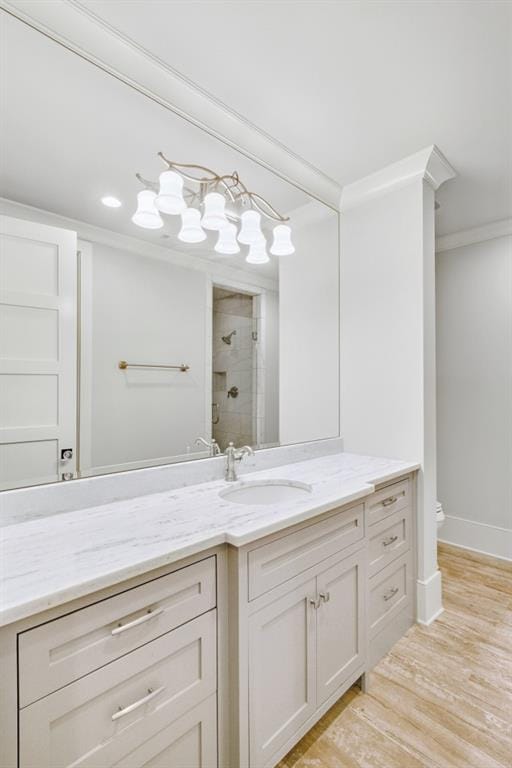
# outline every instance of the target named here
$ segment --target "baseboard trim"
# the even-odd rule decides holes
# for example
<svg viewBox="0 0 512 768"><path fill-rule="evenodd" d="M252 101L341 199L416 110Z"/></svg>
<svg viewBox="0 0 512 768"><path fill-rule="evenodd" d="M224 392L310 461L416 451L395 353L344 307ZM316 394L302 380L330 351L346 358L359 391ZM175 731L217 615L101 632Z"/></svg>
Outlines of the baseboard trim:
<svg viewBox="0 0 512 768"><path fill-rule="evenodd" d="M438 619L440 615L445 611L444 606L441 606L437 612L426 621L424 621L419 618L417 619L417 623L423 626L430 626L434 621Z"/></svg>
<svg viewBox="0 0 512 768"><path fill-rule="evenodd" d="M427 580L417 580L416 585L417 598L416 605L416 621L420 624L427 626L431 624L443 611L442 598L442 578L440 570L436 570Z"/></svg>
<svg viewBox="0 0 512 768"><path fill-rule="evenodd" d="M440 531L439 541L506 561L512 562L512 530L447 515L445 523Z"/></svg>

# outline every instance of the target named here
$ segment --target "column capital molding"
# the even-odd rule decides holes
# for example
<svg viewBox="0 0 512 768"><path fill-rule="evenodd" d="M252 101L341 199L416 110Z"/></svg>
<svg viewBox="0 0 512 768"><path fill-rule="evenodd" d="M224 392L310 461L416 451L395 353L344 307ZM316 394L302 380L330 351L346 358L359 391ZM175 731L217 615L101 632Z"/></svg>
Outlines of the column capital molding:
<svg viewBox="0 0 512 768"><path fill-rule="evenodd" d="M354 208L372 199L382 196L413 182L421 180L426 180L435 191L446 181L455 177L456 172L436 145L431 145L416 153L385 167L378 171L343 187L340 202L340 208L341 212Z"/></svg>

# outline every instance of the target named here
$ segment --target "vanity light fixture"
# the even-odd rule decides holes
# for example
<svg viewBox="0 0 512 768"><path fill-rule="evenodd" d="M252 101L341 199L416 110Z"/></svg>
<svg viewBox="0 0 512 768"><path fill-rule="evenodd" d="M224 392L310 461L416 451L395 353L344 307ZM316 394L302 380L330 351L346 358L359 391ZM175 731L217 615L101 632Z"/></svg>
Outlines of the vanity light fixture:
<svg viewBox="0 0 512 768"><path fill-rule="evenodd" d="M201 224L204 229L218 231L222 230L229 223L226 217L225 210L225 205L226 201L224 195L217 192L209 192L204 198L204 212L201 220Z"/></svg>
<svg viewBox="0 0 512 768"><path fill-rule="evenodd" d="M265 240L253 244L249 247L249 251L246 257L246 262L252 264L261 264L268 263L270 260L266 250L266 244Z"/></svg>
<svg viewBox="0 0 512 768"><path fill-rule="evenodd" d="M149 189L145 189L137 194L137 209L135 213L132 217L132 221L138 226L147 229L158 229L163 227L163 221L155 205L155 200L157 196L155 191Z"/></svg>
<svg viewBox="0 0 512 768"><path fill-rule="evenodd" d="M122 205L121 201L117 198L113 196L105 196L101 198L101 202L104 206L112 208L118 208L122 206Z"/></svg>
<svg viewBox="0 0 512 768"><path fill-rule="evenodd" d="M165 171L159 175L159 190L158 195L155 200L155 204L159 211L163 213L174 215L183 213L187 207L183 194L183 178L178 174L172 171Z"/></svg>
<svg viewBox="0 0 512 768"><path fill-rule="evenodd" d="M240 247L237 241L237 230L235 225L228 222L226 226L219 231L219 236L216 244L214 250L218 253L225 255L234 255L240 252Z"/></svg>
<svg viewBox="0 0 512 768"><path fill-rule="evenodd" d="M186 208L182 215L182 226L178 234L178 239L187 243L198 243L204 241L207 236L200 224L200 211L194 208Z"/></svg>
<svg viewBox="0 0 512 768"><path fill-rule="evenodd" d="M291 230L289 226L283 225L279 225L274 228L273 233L274 236L272 245L270 249L271 254L278 256L284 256L293 254L295 250L291 240Z"/></svg>
<svg viewBox="0 0 512 768"><path fill-rule="evenodd" d="M149 229L162 228L163 222L160 213L182 216L182 226L177 237L183 242L196 243L204 241L207 236L206 230L220 233L214 248L218 254L233 255L241 252L238 243L250 246L246 261L253 264L265 263L270 260L266 250L266 241L261 225L262 216L277 223L273 231L272 255L289 255L295 251L291 241L291 228L283 224L290 219L281 214L262 196L249 190L241 180L237 172L221 175L204 166L179 163L169 160L160 151L158 155L167 168L160 174L158 183L145 179L137 172L136 176L145 189L137 195L138 206L131 220L138 226Z"/></svg>

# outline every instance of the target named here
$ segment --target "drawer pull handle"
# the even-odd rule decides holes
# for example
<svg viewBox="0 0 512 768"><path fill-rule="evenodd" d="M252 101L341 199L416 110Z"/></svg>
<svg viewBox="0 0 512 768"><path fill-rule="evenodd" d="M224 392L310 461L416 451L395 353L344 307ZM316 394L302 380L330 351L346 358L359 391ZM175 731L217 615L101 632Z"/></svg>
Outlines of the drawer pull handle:
<svg viewBox="0 0 512 768"><path fill-rule="evenodd" d="M383 595L383 597L384 601L388 601L392 598L399 592L399 588L397 587L392 587L388 592Z"/></svg>
<svg viewBox="0 0 512 768"><path fill-rule="evenodd" d="M383 500L382 505L385 507L389 506L393 504L397 501L397 497L396 496L392 496Z"/></svg>
<svg viewBox="0 0 512 768"><path fill-rule="evenodd" d="M135 702L123 708L119 707L118 711L114 713L111 717L112 721L115 721L120 718L126 715L144 705L150 701L161 693L165 690L166 686L163 686L154 690L149 688L146 696Z"/></svg>
<svg viewBox="0 0 512 768"><path fill-rule="evenodd" d="M383 547L387 547L394 543L399 539L398 535L393 535L382 541Z"/></svg>
<svg viewBox="0 0 512 768"><path fill-rule="evenodd" d="M328 592L321 592L319 595L320 600L326 603L329 602L330 598L330 593Z"/></svg>
<svg viewBox="0 0 512 768"><path fill-rule="evenodd" d="M141 625L142 624L158 616L163 613L163 607L153 611L149 610L146 614L126 624L118 626L111 631L112 636L115 636L121 634L125 631Z"/></svg>

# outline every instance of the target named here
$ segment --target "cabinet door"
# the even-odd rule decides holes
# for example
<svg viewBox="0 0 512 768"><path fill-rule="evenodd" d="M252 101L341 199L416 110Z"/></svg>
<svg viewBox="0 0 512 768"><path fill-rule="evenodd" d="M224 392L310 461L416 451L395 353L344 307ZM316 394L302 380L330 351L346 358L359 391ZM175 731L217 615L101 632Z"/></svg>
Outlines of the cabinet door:
<svg viewBox="0 0 512 768"><path fill-rule="evenodd" d="M264 765L276 750L280 748L313 713L316 707L315 672L316 659L315 646L316 629L315 624L315 609L309 600L314 600L316 584L315 579L311 579L252 616L250 620L249 643L249 692L250 758L251 766L259 768Z"/></svg>
<svg viewBox="0 0 512 768"><path fill-rule="evenodd" d="M364 611L364 589L365 553L362 551L347 559L341 561L321 574L317 578L317 587L319 598L319 606L317 612L317 705L320 706L364 662L365 644Z"/></svg>

